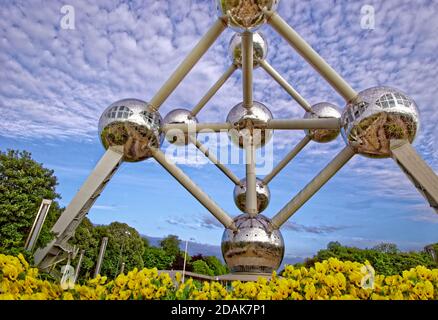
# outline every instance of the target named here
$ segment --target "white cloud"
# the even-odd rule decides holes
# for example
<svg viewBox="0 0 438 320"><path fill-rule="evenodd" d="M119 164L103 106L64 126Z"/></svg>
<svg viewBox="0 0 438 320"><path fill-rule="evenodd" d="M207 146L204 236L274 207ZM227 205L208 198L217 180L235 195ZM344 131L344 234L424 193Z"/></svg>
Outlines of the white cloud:
<svg viewBox="0 0 438 320"><path fill-rule="evenodd" d="M96 136L98 119L101 113L111 102L126 97L135 97L148 101L215 20L214 1L132 1L128 3L84 0L70 1L76 10L76 30L60 30L59 24L63 2L34 0L2 3L0 14L0 83L0 135L8 137L63 139L89 139ZM412 1L404 0L370 1L376 8L376 29L372 31L360 29L360 2L319 0L305 1L285 1L280 2L279 12L324 58L358 90L376 85L387 84L404 90L416 100L421 110L422 129L415 146L433 168L438 169L438 146L436 94L438 87L436 80L438 42L435 35L438 30L438 3L426 0ZM264 26L262 30L269 40L268 61L312 104L327 100L343 107L342 99L270 28ZM175 107L192 108L230 64L227 47L232 32L228 29L161 108L162 116ZM395 165L388 161L372 161L356 156L349 165L349 174L341 175L344 182L357 187L365 183L369 193L384 197L418 200L420 196ZM255 71L255 98L269 106L276 118L302 117L303 111L262 69ZM224 122L228 110L241 101L240 71L236 73L199 114L200 121ZM314 172L314 166L326 164L344 145L340 138L335 143L320 145L312 143L304 149L305 162L296 164L303 171ZM303 136L302 132L276 132L275 137L275 157L278 162ZM189 165L198 165L190 153Z"/></svg>

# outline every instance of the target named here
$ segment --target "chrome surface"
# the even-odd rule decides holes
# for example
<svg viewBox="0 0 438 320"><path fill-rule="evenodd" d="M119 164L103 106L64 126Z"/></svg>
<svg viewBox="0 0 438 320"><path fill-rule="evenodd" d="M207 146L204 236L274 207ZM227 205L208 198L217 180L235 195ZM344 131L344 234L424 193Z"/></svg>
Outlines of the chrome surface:
<svg viewBox="0 0 438 320"><path fill-rule="evenodd" d="M266 17L262 9L266 9L271 11L275 11L280 0L217 0L217 9L220 17L226 16L229 27L238 32L249 31L254 31L266 22Z"/></svg>
<svg viewBox="0 0 438 320"><path fill-rule="evenodd" d="M243 272L272 273L272 271L277 270L281 264L284 254L284 241L280 231L273 228L270 219L260 214L253 218L246 214L235 217L234 221L238 231L234 233L232 230L226 229L223 234L221 246L223 256L226 263L232 272Z"/></svg>
<svg viewBox="0 0 438 320"><path fill-rule="evenodd" d="M184 109L176 109L169 112L164 118L163 123L164 125L169 124L180 124L193 125L193 129L198 122L197 118L191 114L191 111ZM166 132L165 137L169 143L182 146L183 145L187 145L189 142L189 136L188 138L189 133L185 133L180 130L177 129Z"/></svg>
<svg viewBox="0 0 438 320"><path fill-rule="evenodd" d="M341 119L341 114L340 109L336 106L332 104L326 102L322 102L312 106L312 112L306 112L304 118L304 119L327 118L332 118ZM304 132L314 141L320 143L325 143L330 142L336 139L340 133L340 129L309 129Z"/></svg>
<svg viewBox="0 0 438 320"><path fill-rule="evenodd" d="M261 180L257 178L256 181L257 206L257 212L260 213L266 209L269 204L270 198L270 191L267 185ZM236 205L242 212L246 212L245 208L246 194L247 187L246 178L240 180L239 184L235 186L234 191L234 201Z"/></svg>
<svg viewBox="0 0 438 320"><path fill-rule="evenodd" d="M259 32L255 32L253 35L253 65L255 69L260 66L259 60L265 60L268 52L268 47L267 43L263 34ZM236 33L230 40L229 49L230 56L232 60L233 64L234 64L240 68L242 68L242 36L240 33Z"/></svg>
<svg viewBox="0 0 438 320"><path fill-rule="evenodd" d="M151 154L148 147L151 146L159 148L163 140L163 135L159 132L162 124L162 119L159 113L152 111L147 102L136 99L123 99L112 104L104 111L99 120L99 135L103 146L107 149L111 146L123 146L124 161L135 162L150 158Z"/></svg>
<svg viewBox="0 0 438 320"><path fill-rule="evenodd" d="M269 121L273 119L272 113L266 106L259 102L254 101L252 108L245 108L242 102L231 109L227 117L227 122L234 128L228 131L228 135L233 142L241 148L243 148L245 143L249 143L251 135L253 138L253 142L256 147L260 147L266 144L272 137L274 130L266 129L266 126Z"/></svg>
<svg viewBox="0 0 438 320"><path fill-rule="evenodd" d="M407 140L412 143L414 140L419 129L419 113L416 103L410 98L396 89L387 87L375 87L360 92L355 102L347 105L343 111L342 116L342 134L346 143L353 147L356 152L362 155L372 158L383 158L390 157L390 140Z"/></svg>

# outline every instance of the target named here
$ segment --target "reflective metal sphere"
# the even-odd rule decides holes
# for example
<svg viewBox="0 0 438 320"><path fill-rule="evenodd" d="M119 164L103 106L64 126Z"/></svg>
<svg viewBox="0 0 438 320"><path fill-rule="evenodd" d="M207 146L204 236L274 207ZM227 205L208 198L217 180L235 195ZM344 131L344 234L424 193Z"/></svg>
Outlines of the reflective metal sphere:
<svg viewBox="0 0 438 320"><path fill-rule="evenodd" d="M229 27L238 32L247 31L254 31L255 30L265 23L266 19L263 9L275 11L280 0L217 0L218 16L226 16L228 19L228 23Z"/></svg>
<svg viewBox="0 0 438 320"><path fill-rule="evenodd" d="M228 133L231 140L240 147L243 148L245 143L247 143L252 134L254 145L258 147L265 145L271 138L273 134L273 130L269 129L265 129L268 122L273 118L272 114L268 108L260 102L254 101L252 108L245 108L242 103L240 103L231 109L227 117L226 121L234 127Z"/></svg>
<svg viewBox="0 0 438 320"><path fill-rule="evenodd" d="M259 32L255 32L253 35L253 64L254 68L258 68L260 60L265 60L267 55L268 50L268 46L266 41L263 35ZM229 50L231 58L234 64L240 68L242 67L242 37L240 33L236 33L231 39L229 46Z"/></svg>
<svg viewBox="0 0 438 320"><path fill-rule="evenodd" d="M235 217L234 221L238 229L237 233L227 228L224 232L222 239L221 247L223 256L226 263L232 272L263 273L271 273L280 267L284 254L284 241L280 231L277 229L273 229L271 220L262 215L258 215L253 218L246 214Z"/></svg>
<svg viewBox="0 0 438 320"><path fill-rule="evenodd" d="M305 119L324 118L334 118L341 119L341 113L338 107L332 104L325 102L314 105L312 108L313 113L307 111L304 117ZM306 129L305 132L313 141L321 143L326 143L332 141L336 139L340 133L340 129Z"/></svg>
<svg viewBox="0 0 438 320"><path fill-rule="evenodd" d="M346 143L353 147L358 154L373 158L383 158L390 157L390 140L395 139L401 139L413 142L419 129L419 115L416 103L410 98L403 93L395 89L387 87L375 87L361 92L355 102L347 105L342 114L342 124L343 122L342 134Z"/></svg>
<svg viewBox="0 0 438 320"><path fill-rule="evenodd" d="M268 186L261 180L257 178L256 181L257 205L257 212L260 213L266 209L269 203L270 199L270 192ZM234 200L236 205L242 212L246 212L245 204L246 198L246 177L240 181L240 185L236 185L234 189Z"/></svg>
<svg viewBox="0 0 438 320"><path fill-rule="evenodd" d="M190 110L182 109L176 109L171 111L164 117L163 124L192 124L195 126L198 122L197 118L191 114ZM189 138L188 133L181 132L180 130L171 130L166 133L165 137L168 142L177 145L187 145L189 142Z"/></svg>
<svg viewBox="0 0 438 320"><path fill-rule="evenodd" d="M111 104L102 114L99 121L99 133L103 146L107 149L111 146L123 146L124 160L130 162L140 161L152 157L148 147L151 146L159 148L163 140L163 136L160 131L162 119L159 113L152 111L146 102L135 99L124 99Z"/></svg>

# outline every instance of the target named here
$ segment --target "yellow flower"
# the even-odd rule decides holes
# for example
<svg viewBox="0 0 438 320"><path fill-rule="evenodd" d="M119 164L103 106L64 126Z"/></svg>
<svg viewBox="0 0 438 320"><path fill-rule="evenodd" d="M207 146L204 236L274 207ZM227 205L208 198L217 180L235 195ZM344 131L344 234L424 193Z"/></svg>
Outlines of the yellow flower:
<svg viewBox="0 0 438 320"><path fill-rule="evenodd" d="M18 270L16 266L12 264L6 264L3 268L3 272L4 276L8 277L10 280L14 281L17 279L19 272L18 274Z"/></svg>

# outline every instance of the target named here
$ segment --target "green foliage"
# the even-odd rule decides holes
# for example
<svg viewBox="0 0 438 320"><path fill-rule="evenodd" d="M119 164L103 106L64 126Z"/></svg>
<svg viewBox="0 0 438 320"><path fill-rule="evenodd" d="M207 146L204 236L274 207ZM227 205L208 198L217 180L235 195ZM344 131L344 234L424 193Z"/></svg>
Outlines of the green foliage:
<svg viewBox="0 0 438 320"><path fill-rule="evenodd" d="M160 247L170 256L176 257L179 253L180 252L180 248L179 248L181 240L175 235L168 235L168 236L160 241Z"/></svg>
<svg viewBox="0 0 438 320"><path fill-rule="evenodd" d="M94 275L95 264L97 260L99 249L100 244L100 240L97 234L94 229L94 227L89 219L85 217L81 223L76 230L74 237L68 242L73 245L79 248L79 253L75 261L73 261L74 266L76 266L78 261L81 250L84 250L84 254L79 275L79 279L83 280L88 279Z"/></svg>
<svg viewBox="0 0 438 320"><path fill-rule="evenodd" d="M9 150L5 152L0 152L0 253L16 255L22 251L28 259L31 254L24 252L23 248L37 213L42 200L47 199L53 200L61 197L54 191L57 184L57 180L52 171L43 167L43 165L33 160L30 153L25 151ZM57 202L54 201L48 214L36 245L38 247L45 246L53 237L50 231L51 227L59 216L61 211Z"/></svg>
<svg viewBox="0 0 438 320"><path fill-rule="evenodd" d="M99 240L104 237L108 237L108 242L101 268L101 274L111 277L116 277L120 271L122 263L125 262L125 269L126 271L134 269L136 267L140 269L144 267L143 257L144 249L144 243L142 238L136 230L125 223L113 222L107 226L99 226L95 227L95 231Z"/></svg>
<svg viewBox="0 0 438 320"><path fill-rule="evenodd" d="M396 244L390 243L382 243L372 248L373 250L384 253L391 254L395 254L399 252L399 251Z"/></svg>
<svg viewBox="0 0 438 320"><path fill-rule="evenodd" d="M169 256L162 248L158 248L153 246L145 248L143 256L144 266L147 268L155 268L155 267L160 270L168 270L172 264L173 260L173 256Z"/></svg>
<svg viewBox="0 0 438 320"><path fill-rule="evenodd" d="M371 249L362 249L351 247L342 246L339 242L330 242L325 250L321 250L313 258L306 260L305 265L307 267L313 266L316 262L320 262L328 259L332 257L344 261L355 261L363 263L369 261L377 273L382 274L387 276L401 274L402 271L417 267L419 265L431 268L435 267L435 263L430 255L424 252L411 252L407 253L399 251L396 245L392 244L381 244Z"/></svg>
<svg viewBox="0 0 438 320"><path fill-rule="evenodd" d="M213 270L211 270L207 263L203 260L197 260L192 263L193 271L194 272L200 274L212 276L214 276L214 274Z"/></svg>
<svg viewBox="0 0 438 320"><path fill-rule="evenodd" d="M204 260L207 264L209 268L213 271L213 275L218 276L216 275L221 275L229 273L229 271L226 265L222 264L220 260L217 257L213 256L208 256L204 258Z"/></svg>

